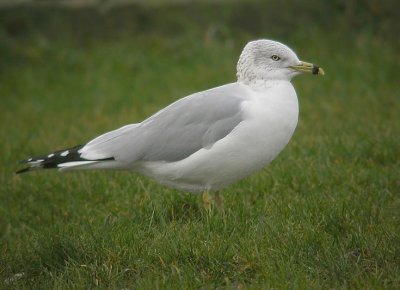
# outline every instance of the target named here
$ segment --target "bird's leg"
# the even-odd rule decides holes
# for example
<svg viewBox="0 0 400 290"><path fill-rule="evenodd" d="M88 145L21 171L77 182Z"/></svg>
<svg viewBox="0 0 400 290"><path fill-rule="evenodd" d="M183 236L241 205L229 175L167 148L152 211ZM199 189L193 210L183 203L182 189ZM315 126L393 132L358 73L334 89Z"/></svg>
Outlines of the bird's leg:
<svg viewBox="0 0 400 290"><path fill-rule="evenodd" d="M202 195L203 205L203 206L206 210L206 211L210 212L213 206L214 207L215 206L219 211L223 210L224 206L224 201L223 197L218 190L212 197L208 191L204 191Z"/></svg>
<svg viewBox="0 0 400 290"><path fill-rule="evenodd" d="M211 210L211 206L213 202L213 200L211 196L208 191L204 191L202 195L203 205L203 207L207 210L205 211L209 211Z"/></svg>
<svg viewBox="0 0 400 290"><path fill-rule="evenodd" d="M222 195L221 195L219 191L218 191L216 192L215 193L214 198L215 204L218 210L223 210L224 206L224 199Z"/></svg>

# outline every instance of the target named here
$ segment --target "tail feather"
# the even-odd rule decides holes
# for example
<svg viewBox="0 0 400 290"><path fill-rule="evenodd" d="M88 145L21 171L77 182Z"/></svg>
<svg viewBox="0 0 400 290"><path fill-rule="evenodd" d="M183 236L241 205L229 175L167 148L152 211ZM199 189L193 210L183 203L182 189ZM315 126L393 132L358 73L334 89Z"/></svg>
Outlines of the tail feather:
<svg viewBox="0 0 400 290"><path fill-rule="evenodd" d="M19 174L36 170L57 168L61 168L65 167L65 164L73 164L71 163L80 164L91 163L99 161L115 160L114 157L107 158L94 160L86 159L81 157L80 149L81 149L86 145L77 145L77 146L70 148L53 152L49 154L36 157L32 157L22 161L20 163L29 165L28 166L15 172Z"/></svg>

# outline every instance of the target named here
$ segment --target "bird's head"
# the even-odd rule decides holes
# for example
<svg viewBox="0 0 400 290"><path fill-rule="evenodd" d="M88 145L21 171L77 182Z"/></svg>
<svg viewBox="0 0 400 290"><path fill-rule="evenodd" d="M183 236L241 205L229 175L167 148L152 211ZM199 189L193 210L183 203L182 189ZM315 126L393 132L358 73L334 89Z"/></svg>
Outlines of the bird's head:
<svg viewBox="0 0 400 290"><path fill-rule="evenodd" d="M291 80L292 77L302 73L309 73L317 75L324 75L324 71L316 65L302 61L300 61L296 54L291 49L285 45L276 41L268 40L263 40L250 41L244 48L240 56L237 66L237 76L239 81L247 84L259 80Z"/></svg>

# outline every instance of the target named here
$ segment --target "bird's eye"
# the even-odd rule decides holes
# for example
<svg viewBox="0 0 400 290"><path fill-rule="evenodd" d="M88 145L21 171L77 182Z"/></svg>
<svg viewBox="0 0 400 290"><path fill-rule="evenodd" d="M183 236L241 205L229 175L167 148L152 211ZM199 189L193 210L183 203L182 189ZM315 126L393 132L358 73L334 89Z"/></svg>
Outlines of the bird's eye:
<svg viewBox="0 0 400 290"><path fill-rule="evenodd" d="M271 59L275 61L279 61L281 58L280 57L276 55L272 55L271 58Z"/></svg>

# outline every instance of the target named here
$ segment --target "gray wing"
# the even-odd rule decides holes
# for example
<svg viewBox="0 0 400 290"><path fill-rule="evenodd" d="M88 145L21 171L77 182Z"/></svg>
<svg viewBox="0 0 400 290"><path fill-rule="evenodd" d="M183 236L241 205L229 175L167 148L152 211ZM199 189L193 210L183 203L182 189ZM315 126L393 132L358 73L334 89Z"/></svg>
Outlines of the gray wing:
<svg viewBox="0 0 400 290"><path fill-rule="evenodd" d="M109 158L113 157L117 160L121 160L125 162L146 161L177 161L185 158L203 148L211 148L213 144L227 135L242 121L241 104L246 98L246 90L237 83L233 83L206 91L194 94L179 100L147 119L141 123L129 125L102 135L89 142L81 151L83 157L89 159Z"/></svg>

